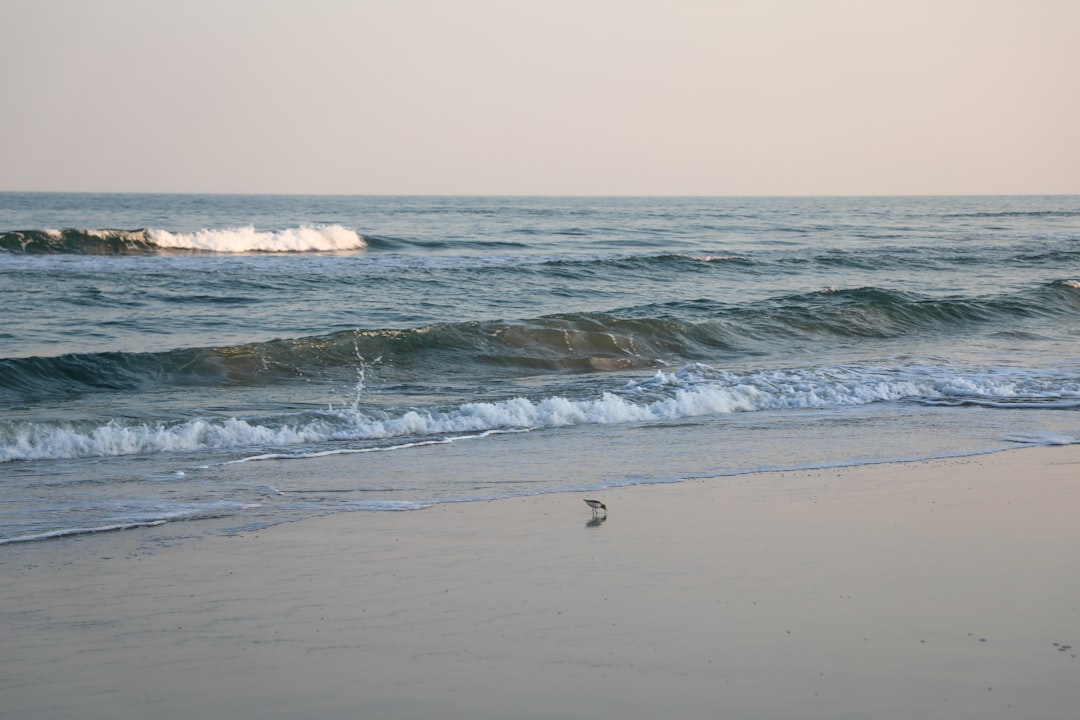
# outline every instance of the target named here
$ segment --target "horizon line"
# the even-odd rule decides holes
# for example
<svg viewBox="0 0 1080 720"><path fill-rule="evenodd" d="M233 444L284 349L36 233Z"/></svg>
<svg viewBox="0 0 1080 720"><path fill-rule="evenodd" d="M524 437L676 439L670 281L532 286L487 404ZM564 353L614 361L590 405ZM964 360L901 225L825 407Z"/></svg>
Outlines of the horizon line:
<svg viewBox="0 0 1080 720"><path fill-rule="evenodd" d="M659 194L629 193L451 193L423 192L419 193L317 192L159 191L97 190L20 190L0 189L0 194L13 195L19 194L62 195L156 195L270 197L373 197L387 198L396 197L439 198L601 198L606 199L665 198L892 198L965 197L1079 197L1080 192L1043 192L893 193L775 193L719 194L695 193L663 193Z"/></svg>

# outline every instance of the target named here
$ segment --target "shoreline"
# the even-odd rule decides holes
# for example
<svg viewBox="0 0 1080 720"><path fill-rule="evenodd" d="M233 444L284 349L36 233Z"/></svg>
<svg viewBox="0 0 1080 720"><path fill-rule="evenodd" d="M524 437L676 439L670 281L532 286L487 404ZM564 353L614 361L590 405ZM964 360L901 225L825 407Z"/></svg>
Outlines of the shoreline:
<svg viewBox="0 0 1080 720"><path fill-rule="evenodd" d="M0 628L0 690L11 718L185 718L197 713L234 717L453 717L496 718L606 717L865 718L1072 718L1080 700L1080 588L1073 561L1080 543L1080 446L1055 446L928 460L722 476L674 483L613 487L596 494L610 507L606 520L596 522L577 492L436 505L418 511L341 513L234 535L207 534L179 524L0 546Z"/></svg>
<svg viewBox="0 0 1080 720"><path fill-rule="evenodd" d="M100 526L84 526L41 531L31 534L0 538L0 547L42 542L75 537L90 537L161 526L169 528L204 528L208 534L224 526L226 535L262 531L280 525L286 525L339 514L417 512L444 505L497 502L549 495L574 495L604 493L642 486L667 485L752 476L762 476L808 472L824 472L844 468L929 462L940 460L957 460L1037 447L1057 447L1066 443L1019 443L921 456L848 460L792 466L748 468L704 474L688 474L621 481L605 481L574 487L554 487L537 491L444 498L418 498L406 500L376 500L352 510L342 509L288 519L250 520L241 513L205 516L122 521ZM353 472L354 457L368 454L364 451L347 450L329 452L313 456L267 456L233 461L223 464L253 475L266 469L265 464L280 474L303 474L307 462L319 463L323 473L338 476ZM530 468L528 472L543 474L546 468Z"/></svg>

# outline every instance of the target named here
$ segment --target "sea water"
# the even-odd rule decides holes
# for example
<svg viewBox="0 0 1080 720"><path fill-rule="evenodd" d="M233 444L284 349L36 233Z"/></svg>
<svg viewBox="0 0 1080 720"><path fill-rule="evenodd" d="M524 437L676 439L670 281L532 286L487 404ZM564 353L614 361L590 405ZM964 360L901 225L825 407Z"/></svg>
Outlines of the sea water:
<svg viewBox="0 0 1080 720"><path fill-rule="evenodd" d="M0 211L0 543L136 526L224 517L231 531L334 512L413 510L440 503L803 468L990 452L1023 444L1073 443L1080 434L1080 205L1079 197L757 198L551 198L148 195L2 193Z"/></svg>

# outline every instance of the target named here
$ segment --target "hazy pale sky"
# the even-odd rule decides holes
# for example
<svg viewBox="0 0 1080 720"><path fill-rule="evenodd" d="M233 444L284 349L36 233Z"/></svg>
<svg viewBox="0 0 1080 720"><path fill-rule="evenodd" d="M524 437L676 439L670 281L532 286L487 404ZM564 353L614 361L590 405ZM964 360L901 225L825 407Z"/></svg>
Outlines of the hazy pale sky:
<svg viewBox="0 0 1080 720"><path fill-rule="evenodd" d="M1080 3L1076 0L712 0L0 0L0 190L396 194L583 194L698 195L1080 193Z"/></svg>

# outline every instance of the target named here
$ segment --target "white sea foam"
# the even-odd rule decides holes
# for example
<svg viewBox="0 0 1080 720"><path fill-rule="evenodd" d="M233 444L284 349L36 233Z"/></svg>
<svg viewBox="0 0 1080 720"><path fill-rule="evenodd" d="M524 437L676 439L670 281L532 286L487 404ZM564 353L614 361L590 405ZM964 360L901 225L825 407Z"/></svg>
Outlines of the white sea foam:
<svg viewBox="0 0 1080 720"><path fill-rule="evenodd" d="M175 233L158 229L147 230L147 238L158 247L168 249L187 249L226 253L267 252L303 252L356 250L366 247L366 243L356 231L339 225L309 226L273 231L258 231L252 226L229 229L205 229L190 233Z"/></svg>
<svg viewBox="0 0 1080 720"><path fill-rule="evenodd" d="M730 254L725 255L683 255L679 257L686 257L690 259L705 263L732 261L739 261L746 260L745 256Z"/></svg>
<svg viewBox="0 0 1080 720"><path fill-rule="evenodd" d="M109 532L138 528L159 526L166 524L169 520L162 519L158 520L126 522L109 524L109 525L66 528L6 538L0 538L0 545L13 543L26 542L61 537Z"/></svg>
<svg viewBox="0 0 1080 720"><path fill-rule="evenodd" d="M500 431L547 429L579 425L657 422L728 413L825 408L911 400L933 404L1000 403L1007 407L1073 407L1079 402L1080 387L1057 378L1023 378L991 373L969 375L913 366L905 368L839 367L767 371L740 375L702 365L693 365L673 373L657 372L654 376L590 399L573 399L557 395L535 400L523 396L494 402L469 402L450 410L410 409L396 416L373 416L351 407L312 415L278 416L270 422L238 418L205 418L152 425L114 421L90 428L61 424L19 422L0 426L0 461L135 455L159 452L183 452L291 446L327 442L406 439L406 443L431 443L434 438Z"/></svg>
<svg viewBox="0 0 1080 720"><path fill-rule="evenodd" d="M1014 433L1006 435L1003 439L1007 441L1025 445L1056 446L1061 446L1075 444L1079 441L1073 436L1056 433L1046 432L1044 433Z"/></svg>
<svg viewBox="0 0 1080 720"><path fill-rule="evenodd" d="M286 460L309 459L339 455L394 451L439 444L444 444L456 441L484 438L494 434L522 432L528 432L523 429L511 429L507 430L491 430L472 435L461 435L451 438L447 437L413 442L406 442L387 446L356 448L343 448L313 452L287 453L268 453L243 458L225 463L230 464L275 460ZM275 493L282 494L275 489L271 488Z"/></svg>

